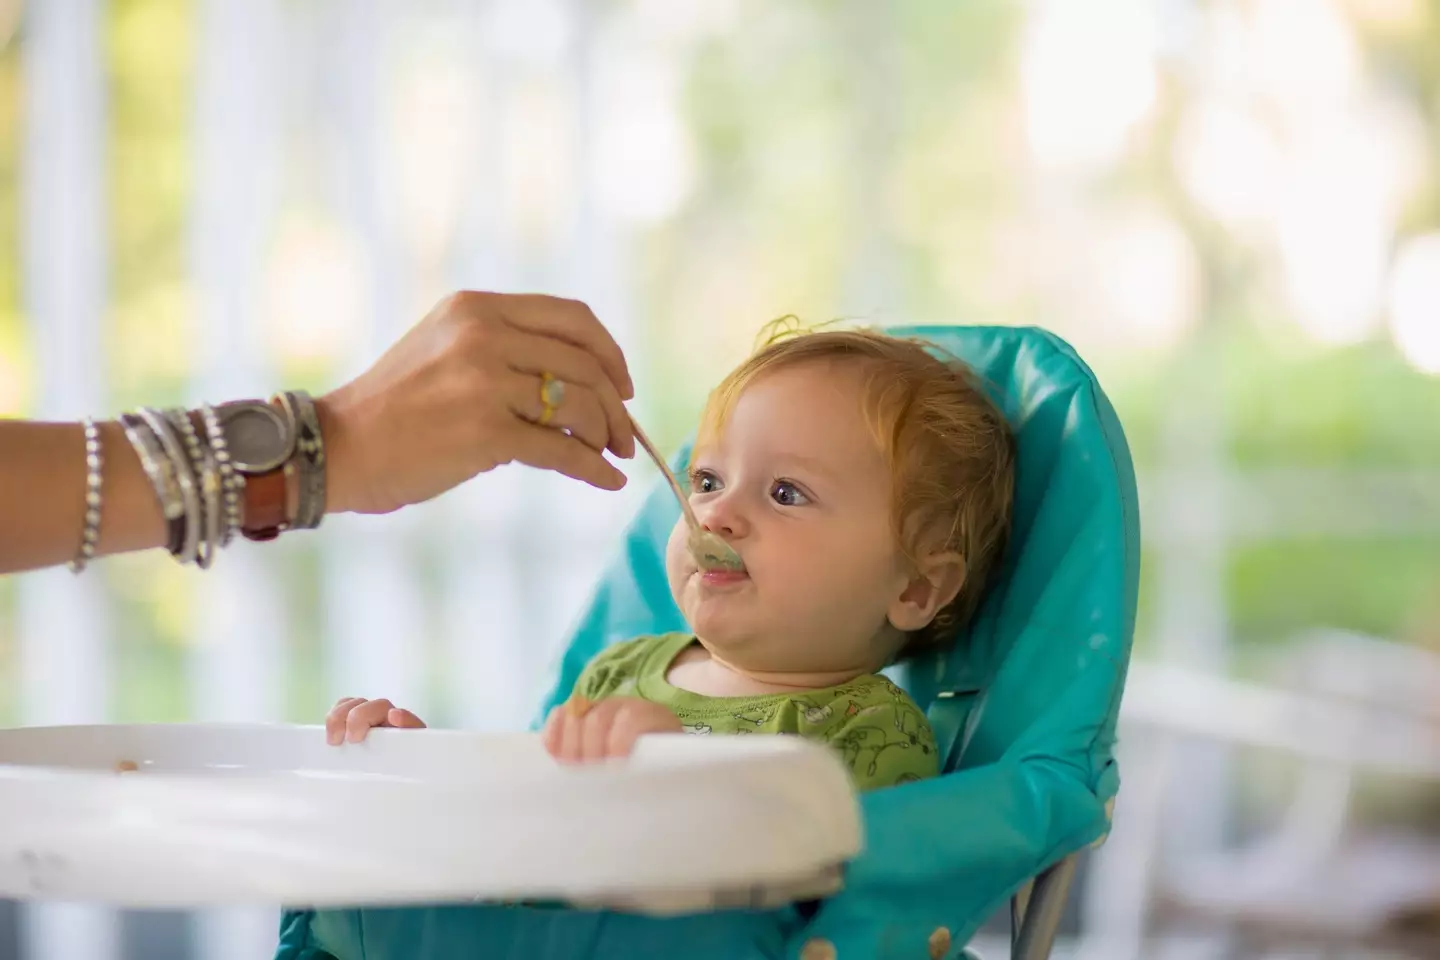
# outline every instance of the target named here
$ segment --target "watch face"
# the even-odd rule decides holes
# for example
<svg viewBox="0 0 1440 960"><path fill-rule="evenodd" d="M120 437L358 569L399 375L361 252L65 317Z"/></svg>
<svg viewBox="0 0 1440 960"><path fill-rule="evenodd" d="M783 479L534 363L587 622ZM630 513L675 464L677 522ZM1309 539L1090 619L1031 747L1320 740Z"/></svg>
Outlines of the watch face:
<svg viewBox="0 0 1440 960"><path fill-rule="evenodd" d="M267 404L256 402L243 402L221 406L216 411L220 419L233 466L242 473L251 474L263 473L278 468L289 458L293 447L293 435L283 414Z"/></svg>

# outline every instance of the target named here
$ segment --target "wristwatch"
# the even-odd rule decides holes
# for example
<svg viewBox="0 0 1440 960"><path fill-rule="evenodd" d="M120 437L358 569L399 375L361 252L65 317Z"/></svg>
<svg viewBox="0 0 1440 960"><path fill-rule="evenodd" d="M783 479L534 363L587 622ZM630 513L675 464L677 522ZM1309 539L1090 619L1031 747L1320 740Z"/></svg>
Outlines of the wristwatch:
<svg viewBox="0 0 1440 960"><path fill-rule="evenodd" d="M292 419L275 406L260 400L243 400L222 404L214 408L224 434L233 469L243 485L242 535L251 540L261 541L273 539L289 526L287 481L285 467L295 452L297 431Z"/></svg>

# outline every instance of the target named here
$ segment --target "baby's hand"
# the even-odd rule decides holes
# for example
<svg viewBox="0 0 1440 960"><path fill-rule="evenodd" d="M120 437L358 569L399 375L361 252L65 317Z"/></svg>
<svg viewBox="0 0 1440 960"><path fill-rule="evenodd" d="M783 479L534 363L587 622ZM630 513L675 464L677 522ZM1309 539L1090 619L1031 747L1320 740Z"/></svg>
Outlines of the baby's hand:
<svg viewBox="0 0 1440 960"><path fill-rule="evenodd" d="M667 708L643 699L631 697L610 697L593 704L581 697L574 698L550 712L542 732L542 739L548 752L561 762L587 762L630 755L638 736L650 733L681 732L682 726L678 718Z"/></svg>
<svg viewBox="0 0 1440 960"><path fill-rule="evenodd" d="M338 745L348 738L351 743L363 741L372 727L425 728L426 724L410 711L396 708L388 699L367 700L363 698L342 698L328 714L325 721L327 741L330 745Z"/></svg>

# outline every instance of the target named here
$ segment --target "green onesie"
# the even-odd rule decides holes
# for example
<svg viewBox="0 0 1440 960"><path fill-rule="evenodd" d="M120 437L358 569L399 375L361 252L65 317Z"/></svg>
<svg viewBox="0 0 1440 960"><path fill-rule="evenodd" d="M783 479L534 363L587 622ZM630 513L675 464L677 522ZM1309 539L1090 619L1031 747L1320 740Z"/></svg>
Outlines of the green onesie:
<svg viewBox="0 0 1440 960"><path fill-rule="evenodd" d="M663 705L675 713L689 734L797 734L832 745L848 764L858 789L865 790L931 777L938 773L938 757L933 734L920 708L904 691L883 676L866 675L840 685L797 694L775 694L744 697L709 697L676 688L666 680L669 667L679 654L697 640L690 634L677 633L642 637L606 648L587 665L575 685L575 693L594 701L613 696L635 696Z"/></svg>

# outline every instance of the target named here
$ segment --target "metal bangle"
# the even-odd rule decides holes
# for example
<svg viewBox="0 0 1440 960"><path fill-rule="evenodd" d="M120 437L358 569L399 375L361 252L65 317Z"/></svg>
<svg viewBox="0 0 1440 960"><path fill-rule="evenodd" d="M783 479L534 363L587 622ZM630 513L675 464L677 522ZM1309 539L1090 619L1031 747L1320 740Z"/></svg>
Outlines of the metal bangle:
<svg viewBox="0 0 1440 960"><path fill-rule="evenodd" d="M189 460L173 424L158 409L142 407L137 411L159 440L170 463L179 487L184 507L184 531L178 545L171 549L172 554L181 565L194 562L198 548L198 541L202 520L201 507L197 480L189 465Z"/></svg>
<svg viewBox="0 0 1440 960"><path fill-rule="evenodd" d="M203 533L198 546L195 563L202 570L210 569L220 538L220 521L222 508L220 475L207 446L203 444L186 410L177 408L167 412L170 419L178 428L184 441L191 468L197 478L202 503Z"/></svg>
<svg viewBox="0 0 1440 960"><path fill-rule="evenodd" d="M296 434L295 459L297 464L299 496L296 516L291 526L300 529L313 529L319 527L326 511L326 461L323 434L313 399L305 391L287 391L279 395L280 402L291 422Z"/></svg>
<svg viewBox="0 0 1440 960"><path fill-rule="evenodd" d="M79 574L85 570L90 560L94 557L100 534L103 474L103 450L99 428L93 419L88 418L83 422L87 471L85 503L86 508L80 547L70 566L72 573Z"/></svg>
<svg viewBox="0 0 1440 960"><path fill-rule="evenodd" d="M241 492L243 488L243 480L233 467L223 429L216 411L209 403L199 406L210 447L219 470L223 491L225 512L220 547L227 547L241 524Z"/></svg>
<svg viewBox="0 0 1440 960"><path fill-rule="evenodd" d="M167 524L167 546L172 554L179 550L184 534L185 504L181 495L174 465L169 458L152 428L140 417L131 412L120 415L120 422L153 488Z"/></svg>

